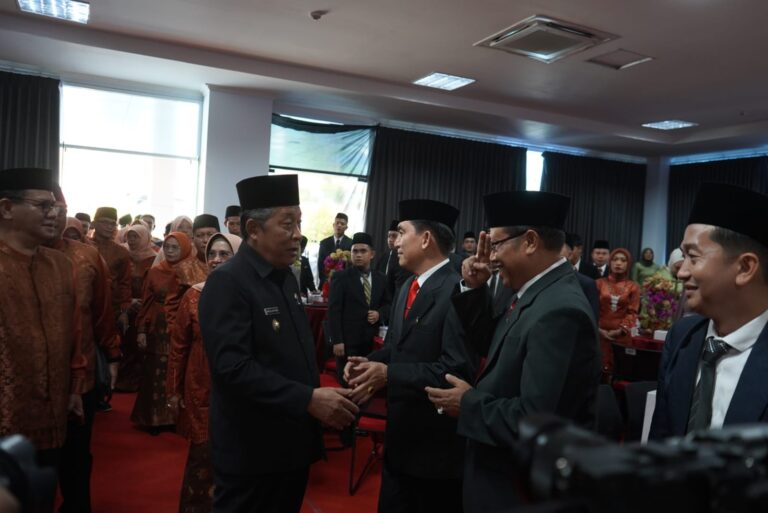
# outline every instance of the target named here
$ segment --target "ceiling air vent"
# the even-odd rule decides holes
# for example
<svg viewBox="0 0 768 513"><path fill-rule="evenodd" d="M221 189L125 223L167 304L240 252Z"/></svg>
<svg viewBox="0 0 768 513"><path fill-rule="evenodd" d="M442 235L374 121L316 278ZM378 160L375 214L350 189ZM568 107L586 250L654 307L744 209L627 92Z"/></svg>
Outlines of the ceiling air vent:
<svg viewBox="0 0 768 513"><path fill-rule="evenodd" d="M524 56L541 62L550 63L619 37L615 35L552 18L535 15L476 43L475 46L482 46Z"/></svg>

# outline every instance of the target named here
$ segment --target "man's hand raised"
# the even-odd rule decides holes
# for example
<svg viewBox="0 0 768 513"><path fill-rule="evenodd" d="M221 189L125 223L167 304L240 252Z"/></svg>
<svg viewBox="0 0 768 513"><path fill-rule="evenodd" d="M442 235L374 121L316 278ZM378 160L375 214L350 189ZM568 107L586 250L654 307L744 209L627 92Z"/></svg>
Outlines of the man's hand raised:
<svg viewBox="0 0 768 513"><path fill-rule="evenodd" d="M473 289L477 288L486 284L490 278L491 274L490 265L490 236L483 230L479 236L476 254L465 259L462 264L462 277L466 286Z"/></svg>
<svg viewBox="0 0 768 513"><path fill-rule="evenodd" d="M351 424L359 410L357 406L347 398L351 391L347 389L329 387L315 388L307 409L308 413L319 420L324 424L336 429L341 429Z"/></svg>

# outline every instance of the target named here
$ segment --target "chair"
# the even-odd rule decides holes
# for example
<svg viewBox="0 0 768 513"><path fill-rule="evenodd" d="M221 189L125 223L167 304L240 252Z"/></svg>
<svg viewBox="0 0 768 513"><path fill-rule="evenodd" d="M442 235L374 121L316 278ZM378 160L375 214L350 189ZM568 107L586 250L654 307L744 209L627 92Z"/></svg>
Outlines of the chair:
<svg viewBox="0 0 768 513"><path fill-rule="evenodd" d="M638 382L628 383L624 388L624 392L626 400L627 422L627 427L625 441L638 441L641 439L645 408L648 392L657 388L657 381L642 381Z"/></svg>
<svg viewBox="0 0 768 513"><path fill-rule="evenodd" d="M600 384L597 391L595 432L611 440L617 441L621 440L623 432L624 426L623 418L619 408L615 393L610 385L604 384Z"/></svg>
<svg viewBox="0 0 768 513"><path fill-rule="evenodd" d="M349 492L350 496L355 494L364 478L376 462L383 460L384 436L386 428L386 402L384 396L376 396L362 409L354 426L354 435L352 439L349 481ZM355 478L355 468L357 449L357 438L365 433L370 434L373 446L358 476Z"/></svg>

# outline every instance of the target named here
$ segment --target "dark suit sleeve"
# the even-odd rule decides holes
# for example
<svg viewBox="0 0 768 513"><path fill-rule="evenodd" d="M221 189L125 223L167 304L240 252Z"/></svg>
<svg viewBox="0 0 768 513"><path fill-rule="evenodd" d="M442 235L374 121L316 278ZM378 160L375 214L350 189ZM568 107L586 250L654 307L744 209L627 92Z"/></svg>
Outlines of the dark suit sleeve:
<svg viewBox="0 0 768 513"><path fill-rule="evenodd" d="M344 275L337 274L331 282L329 294L328 307L328 322L330 333L331 343L335 344L344 343L342 325L342 318L344 310L345 291L344 282L348 278Z"/></svg>
<svg viewBox="0 0 768 513"><path fill-rule="evenodd" d="M452 296L452 301L454 309L461 320L466 342L473 349L472 351L482 356L486 356L497 324L501 317L494 317L493 300L488 287L484 286Z"/></svg>
<svg viewBox="0 0 768 513"><path fill-rule="evenodd" d="M318 253L317 270L319 282L322 285L326 281L324 273L324 262L325 258L330 254L326 246L327 240L323 239L320 243Z"/></svg>
<svg viewBox="0 0 768 513"><path fill-rule="evenodd" d="M674 435L673 434L668 413L669 406L667 400L668 391L666 385L672 355L677 345L675 341L678 336L675 328L677 322L668 333L662 351L662 355L659 367L655 407L649 434L649 439L663 439Z"/></svg>
<svg viewBox="0 0 768 513"><path fill-rule="evenodd" d="M269 407L280 413L298 418L305 416L313 391L311 386L288 379L264 366L255 360L252 353L254 342L250 302L236 276L225 272L213 272L208 278L200 300L199 311L200 326L213 380L230 395L241 397L244 401ZM248 409L248 403L242 406Z"/></svg>
<svg viewBox="0 0 768 513"><path fill-rule="evenodd" d="M302 261L301 288L301 292L305 294L309 291L315 292L316 288L314 282L314 277L312 272L310 263L306 257L302 257Z"/></svg>
<svg viewBox="0 0 768 513"><path fill-rule="evenodd" d="M595 281L580 275L579 280L582 289L595 315L595 320L599 325L599 311L600 307L599 302L599 293Z"/></svg>
<svg viewBox="0 0 768 513"><path fill-rule="evenodd" d="M522 367L520 397L500 398L472 388L462 396L458 426L458 434L482 443L494 446L513 447L517 440L520 420L533 413L541 412L554 413L557 409L571 365L580 365L579 353L587 351L586 344L597 345L593 321L587 312L573 308L559 308L544 315L534 323L525 338L527 352Z"/></svg>
<svg viewBox="0 0 768 513"><path fill-rule="evenodd" d="M449 308L443 324L441 353L437 360L432 362L413 362L393 363L388 366L387 379L389 388L388 397L392 399L416 399L423 400L425 396L424 386L444 388L450 386L445 379L445 375L449 373L471 383L475 375L477 367L477 358L470 355L464 342L464 333L460 319L454 310Z"/></svg>
<svg viewBox="0 0 768 513"><path fill-rule="evenodd" d="M389 325L390 314L392 303L392 294L388 286L386 276L382 275L379 281L382 288L382 294L380 304L378 309L379 317L379 323L382 325Z"/></svg>

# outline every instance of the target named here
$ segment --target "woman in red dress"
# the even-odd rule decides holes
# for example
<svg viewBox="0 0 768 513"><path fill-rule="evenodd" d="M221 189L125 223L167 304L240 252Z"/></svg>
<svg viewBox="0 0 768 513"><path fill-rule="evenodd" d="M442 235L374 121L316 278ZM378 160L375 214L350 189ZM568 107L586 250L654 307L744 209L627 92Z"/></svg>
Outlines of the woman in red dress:
<svg viewBox="0 0 768 513"><path fill-rule="evenodd" d="M151 267L157 254L152 245L150 231L142 224L135 224L127 228L125 235L130 257L133 263L131 278L131 305L128 311L129 319L129 327L122 339L122 345L123 357L120 363L120 368L115 389L122 392L134 392L138 390L142 372L144 355L137 347L137 317L142 303L143 285L146 274Z"/></svg>
<svg viewBox="0 0 768 513"><path fill-rule="evenodd" d="M604 378L609 381L613 371L613 363L612 342L631 342L631 329L636 325L640 302L640 290L638 285L629 278L629 271L631 264L631 254L627 249L617 248L612 251L609 258L609 276L597 280L596 284L599 292L600 308L599 328L602 359L602 370Z"/></svg>
<svg viewBox="0 0 768 513"><path fill-rule="evenodd" d="M186 258L190 257L192 249L191 241L183 232L172 232L164 239L163 250L165 257L163 261L149 269L143 287L142 304L137 317L137 347L146 352L142 375L136 400L130 419L140 427L148 428L153 435L159 433L159 427L172 425L175 421L173 411L168 405L165 390L168 357L170 344L166 322L168 314L165 302L167 296L176 293L179 285L175 267Z"/></svg>
<svg viewBox="0 0 768 513"><path fill-rule="evenodd" d="M213 478L208 445L208 404L210 392L210 374L199 326L198 315L199 301L205 282L194 284L184 295L170 330L171 341L166 386L168 401L172 408L178 409L177 432L189 440L190 445L181 492L179 513L209 513L212 508ZM211 237L206 246L206 261L209 272L233 256L237 251L242 240L239 236L217 233Z"/></svg>

